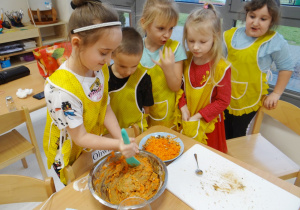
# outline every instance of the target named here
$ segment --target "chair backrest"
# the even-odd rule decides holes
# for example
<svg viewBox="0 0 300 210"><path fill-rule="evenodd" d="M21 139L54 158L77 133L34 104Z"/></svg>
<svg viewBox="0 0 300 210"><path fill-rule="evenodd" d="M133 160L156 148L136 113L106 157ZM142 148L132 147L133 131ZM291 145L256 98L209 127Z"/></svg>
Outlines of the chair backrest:
<svg viewBox="0 0 300 210"><path fill-rule="evenodd" d="M246 139L244 137L240 137L229 141L227 141L228 150L228 154L241 160L258 168L262 170L267 171L283 179L288 179L296 177L295 185L300 187L300 175L299 166L283 153L276 147L265 138L257 138L260 132L261 125L265 114L276 120L287 127L293 131L298 135L300 135L300 109L297 107L285 101L279 100L275 109L269 110L263 106L258 110L254 123L252 134L255 135L248 135Z"/></svg>
<svg viewBox="0 0 300 210"><path fill-rule="evenodd" d="M280 100L279 100L276 108L271 110L269 110L263 106L259 109L256 115L256 119L255 119L252 133L255 134L260 132L260 128L263 120L264 114L266 114L275 119L289 128L299 135L300 135L300 108L294 105L284 101Z"/></svg>
<svg viewBox="0 0 300 210"><path fill-rule="evenodd" d="M56 192L56 187L55 189L54 181L52 177L46 177L45 181L31 177L16 175L4 174L0 174L0 204L18 203L25 202L40 202L45 200L49 198L52 194Z"/></svg>
<svg viewBox="0 0 300 210"><path fill-rule="evenodd" d="M0 130L0 134L4 133L8 131L25 122L26 122L26 116L24 110L25 109L21 109L16 111L7 113L2 115L0 115L0 125L1 123Z"/></svg>
<svg viewBox="0 0 300 210"><path fill-rule="evenodd" d="M75 162L71 165L66 166L64 169L63 168L68 184L74 180L85 172L91 169L94 165L93 159L92 156L92 151L88 151L90 152L83 152ZM130 128L126 128L127 133L129 137L135 137L139 135L140 133L139 127L136 125L134 125ZM109 133L108 135L104 135L107 137L110 137Z"/></svg>
<svg viewBox="0 0 300 210"><path fill-rule="evenodd" d="M11 164L22 159L22 163L25 169L28 167L26 162L25 157L31 154L35 154L39 166L44 179L47 177L47 173L43 163L39 148L34 131L29 111L27 107L23 106L22 109L12 112L7 113L0 116L0 135L1 133L0 140L0 169L6 167ZM30 139L30 142L15 129L15 127L25 122Z"/></svg>

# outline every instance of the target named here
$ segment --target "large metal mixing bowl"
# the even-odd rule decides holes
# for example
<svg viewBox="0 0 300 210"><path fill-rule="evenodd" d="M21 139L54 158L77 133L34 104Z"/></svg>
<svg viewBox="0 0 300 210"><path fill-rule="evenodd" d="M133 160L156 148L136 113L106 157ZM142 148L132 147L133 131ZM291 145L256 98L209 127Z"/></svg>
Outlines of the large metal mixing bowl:
<svg viewBox="0 0 300 210"><path fill-rule="evenodd" d="M101 193L102 198L101 196L96 193L94 184L94 180L98 178L95 175L99 176L101 174L101 170L104 165L108 163L113 162L117 160L123 155L119 152L115 152L115 157L111 158L107 163L107 159L110 154L106 155L105 157L101 159L99 163L90 171L88 179L88 185L89 189L92 194L99 202L108 207L117 209L118 205L114 204L111 203L107 201L108 199L105 195L107 194L105 193ZM156 193L152 198L148 200L149 203L153 202L156 199L163 193L166 187L168 178L168 173L167 168L163 161L161 161L158 157L153 154L146 151L144 151L140 150L139 156L143 156L149 158L151 162L154 167L154 172L157 173L160 179L160 186Z"/></svg>

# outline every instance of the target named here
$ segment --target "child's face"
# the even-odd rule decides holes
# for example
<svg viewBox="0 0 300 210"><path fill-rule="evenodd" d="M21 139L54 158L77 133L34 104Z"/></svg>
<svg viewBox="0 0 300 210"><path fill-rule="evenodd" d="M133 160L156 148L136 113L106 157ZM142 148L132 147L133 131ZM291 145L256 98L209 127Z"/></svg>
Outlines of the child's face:
<svg viewBox="0 0 300 210"><path fill-rule="evenodd" d="M270 15L268 11L267 5L266 5L261 8L254 11L251 11L247 13L246 20L246 35L252 37L259 37L264 35L269 29L272 21L272 17Z"/></svg>
<svg viewBox="0 0 300 210"><path fill-rule="evenodd" d="M137 68L139 63L142 56L142 52L140 55L129 55L122 53L116 53L115 55L114 53L112 59L114 60L114 64L113 64L115 71L115 76L119 78L125 78L131 75L135 72Z"/></svg>
<svg viewBox="0 0 300 210"><path fill-rule="evenodd" d="M191 25L187 27L187 39L186 39L189 50L190 50L194 57L194 60L198 60L197 59L205 61L205 60L209 59L209 53L212 47L214 42L213 33L210 27L207 27L207 30L202 32L198 29L192 25Z"/></svg>
<svg viewBox="0 0 300 210"><path fill-rule="evenodd" d="M175 20L170 22L171 23L160 23L162 22L157 19L159 18L155 18L153 22L154 23L149 24L146 30L147 36L147 41L149 44L150 42L152 47L160 47L166 43L169 38L170 40L171 34L172 36L173 29L176 25L176 21Z"/></svg>
<svg viewBox="0 0 300 210"><path fill-rule="evenodd" d="M106 63L110 63L112 51L116 49L121 42L122 38L122 33L121 28L117 27L107 28L106 30L98 41L83 49L84 50L80 52L80 58L83 65L86 69L86 71L91 70L95 71L99 71Z"/></svg>

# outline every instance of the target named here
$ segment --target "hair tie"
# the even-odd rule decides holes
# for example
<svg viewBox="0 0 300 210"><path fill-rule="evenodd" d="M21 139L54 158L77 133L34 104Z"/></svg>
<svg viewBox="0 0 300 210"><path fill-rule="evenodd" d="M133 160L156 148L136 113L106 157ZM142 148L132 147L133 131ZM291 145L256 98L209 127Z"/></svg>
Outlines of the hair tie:
<svg viewBox="0 0 300 210"><path fill-rule="evenodd" d="M86 2L80 5L75 5L71 0L70 5L71 3L71 7L74 11L77 7L84 5L88 3L89 2ZM91 1L103 3L102 2L101 0L92 0Z"/></svg>
<svg viewBox="0 0 300 210"><path fill-rule="evenodd" d="M204 9L208 9L208 4L206 2L203 7Z"/></svg>
<svg viewBox="0 0 300 210"><path fill-rule="evenodd" d="M77 8L77 4L76 6L71 0L70 4L72 9L75 10Z"/></svg>

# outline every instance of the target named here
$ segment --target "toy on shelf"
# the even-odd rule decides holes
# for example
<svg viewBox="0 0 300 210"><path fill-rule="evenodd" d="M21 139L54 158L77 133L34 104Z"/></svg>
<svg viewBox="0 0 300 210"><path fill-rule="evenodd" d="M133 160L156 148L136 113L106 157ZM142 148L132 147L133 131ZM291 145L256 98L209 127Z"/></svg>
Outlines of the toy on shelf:
<svg viewBox="0 0 300 210"><path fill-rule="evenodd" d="M1 8L0 13L0 34L1 34L3 30L3 26L2 26L4 18L3 20L3 11Z"/></svg>
<svg viewBox="0 0 300 210"><path fill-rule="evenodd" d="M28 12L28 13L31 22L37 24L35 25L39 25L50 24L58 22L57 17L57 13L55 9L53 8L50 10L44 10L42 11L38 9L36 11L32 10L29 7Z"/></svg>
<svg viewBox="0 0 300 210"><path fill-rule="evenodd" d="M0 21L0 34L1 34L3 30L3 26L2 25L3 21L1 19Z"/></svg>
<svg viewBox="0 0 300 210"><path fill-rule="evenodd" d="M3 9L1 7L0 14L0 21L2 21L0 24L0 33L2 32L3 28L11 29L11 25L10 25L9 21L5 20L6 18L4 15Z"/></svg>
<svg viewBox="0 0 300 210"><path fill-rule="evenodd" d="M12 26L19 27L24 27L23 22L22 24L22 19L24 15L23 11L21 10L17 11L6 12L5 14L8 18L10 21Z"/></svg>
<svg viewBox="0 0 300 210"><path fill-rule="evenodd" d="M52 24L58 22L57 18L57 14L56 10L52 7L52 0L29 0L28 3L29 3L28 7L29 5L28 13L31 23L38 25Z"/></svg>

